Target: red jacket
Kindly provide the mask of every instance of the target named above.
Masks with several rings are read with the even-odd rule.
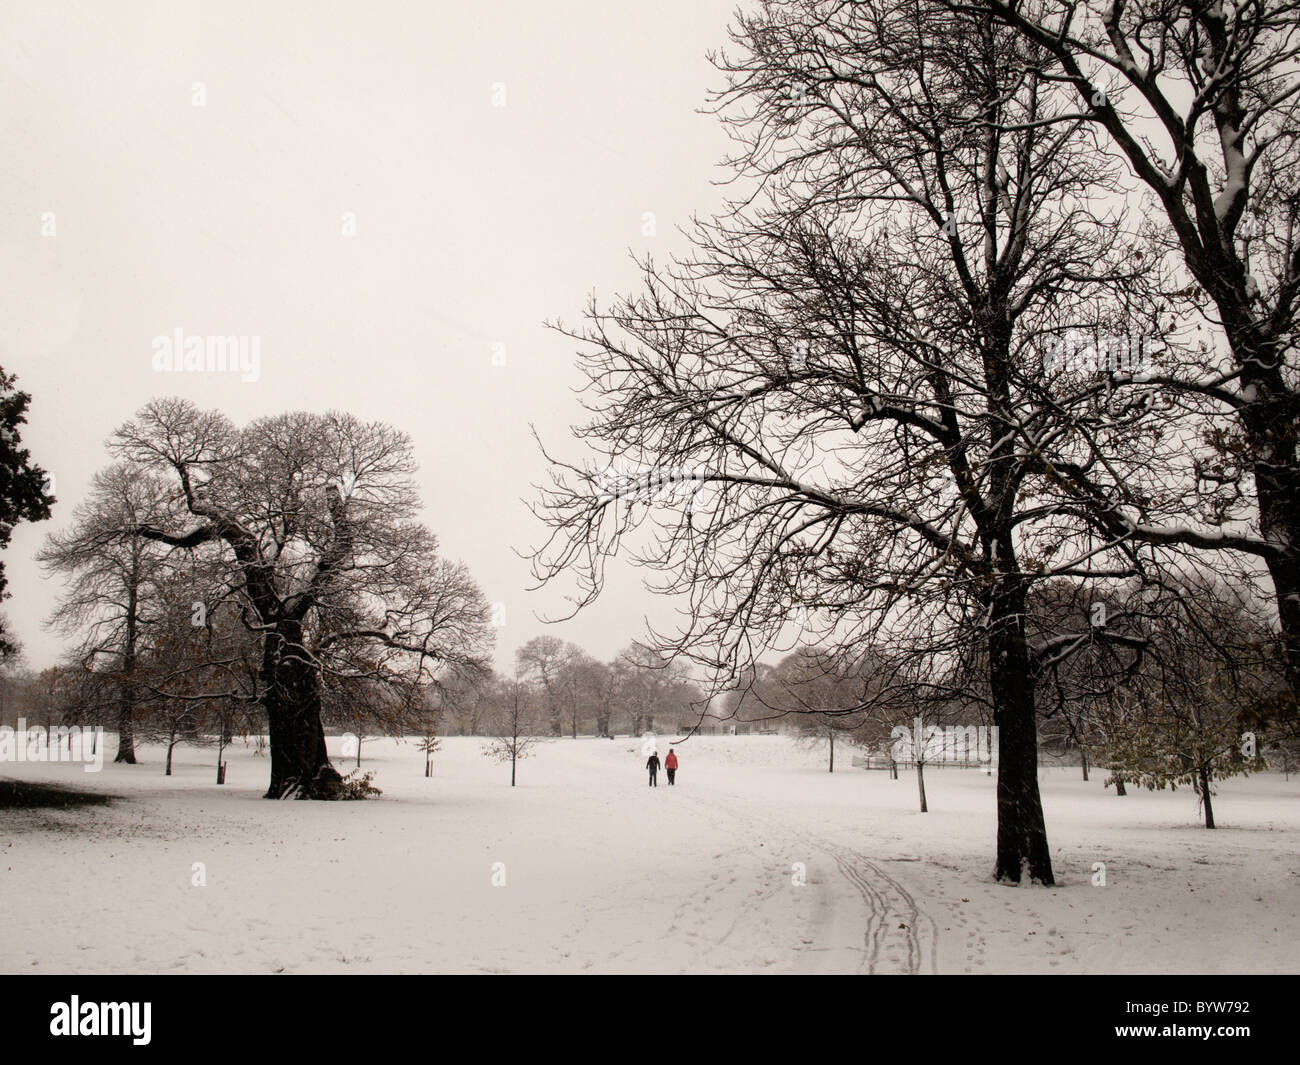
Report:
[[[678,766],[678,761],[676,755],[673,753],[669,753],[664,762],[664,766],[666,769],[675,770]]]

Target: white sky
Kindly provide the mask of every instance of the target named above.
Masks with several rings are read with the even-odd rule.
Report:
[[[735,0],[435,3],[175,2],[4,2],[0,2],[0,129],[0,362],[34,398],[23,442],[54,477],[60,503],[51,522],[18,528],[5,558],[12,597],[3,607],[34,668],[54,664],[64,641],[42,627],[60,586],[41,577],[31,558],[47,533],[64,526],[106,457],[104,439],[154,395],[178,393],[241,422],[290,409],[343,409],[404,428],[413,435],[428,519],[446,554],[467,561],[490,599],[508,604],[497,660],[507,666],[517,645],[546,630],[607,658],[640,633],[645,613],[664,624],[672,607],[640,589],[639,574],[620,566],[600,604],[573,622],[546,628],[532,614],[558,610],[559,590],[527,595],[528,566],[511,551],[536,543],[542,531],[520,501],[546,473],[527,430],[532,421],[549,445],[565,445],[568,425],[580,419],[572,345],[542,326],[544,319],[577,321],[589,291],[607,297],[635,286],[628,248],[662,257],[683,245],[674,228],[718,205],[726,136],[715,118],[697,113],[720,80],[704,55],[724,43]],[[187,333],[261,336],[261,380],[153,372],[151,340],[180,327]],[[342,237],[342,212],[355,212],[357,236]],[[657,236],[640,233],[646,211],[656,214]],[[493,107],[493,83],[505,83],[506,107]],[[44,213],[53,212],[57,235],[41,235]],[[505,344],[506,366],[491,365],[496,342]],[[192,105],[195,82],[203,82],[206,106]]]

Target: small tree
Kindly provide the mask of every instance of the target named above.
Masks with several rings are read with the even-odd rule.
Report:
[[[184,741],[196,742],[200,739],[205,707],[199,703],[183,699],[158,699],[150,703],[138,726],[138,730],[147,741],[162,743],[166,746],[165,775],[172,776],[174,748]]]
[[[1187,579],[1178,583],[1167,583],[1148,599],[1149,649],[1121,692],[1105,707],[1096,730],[1105,738],[1105,764],[1111,769],[1113,782],[1128,781],[1156,790],[1188,783],[1198,796],[1207,829],[1215,827],[1212,800],[1214,782],[1265,768],[1253,730],[1268,717],[1266,708],[1287,688],[1283,662],[1267,624],[1253,612],[1257,607],[1241,592],[1236,592],[1210,578]]]
[[[756,678],[753,693],[768,706],[789,716],[795,733],[804,742],[828,743],[828,772],[834,773],[835,745],[837,738],[852,745],[863,742],[866,718],[859,708],[870,685],[870,676],[861,667],[869,659],[865,657],[855,662],[847,657],[824,653],[810,647],[802,647],[787,656],[773,669]]]
[[[912,764],[916,770],[920,813],[929,812],[924,777],[925,765],[959,753],[949,749],[946,728],[956,727],[965,738],[968,753],[972,742],[979,751],[978,729],[989,721],[987,682],[989,672],[982,646],[960,642],[956,645],[933,649],[929,655],[900,658],[874,651],[856,668],[863,679],[860,706],[864,718],[858,733],[874,745],[886,734],[891,776],[897,780],[899,764]]]
[[[1288,782],[1290,773],[1300,766],[1300,738],[1293,734],[1282,733],[1266,738],[1263,744],[1263,749],[1270,757],[1274,766],[1280,765]]]
[[[498,713],[499,733],[484,749],[485,755],[499,762],[509,762],[511,767],[511,786],[515,787],[517,776],[517,763],[531,754],[534,747],[542,741],[535,733],[534,715],[527,701],[527,690],[517,677],[504,686],[505,700]]]
[[[400,738],[408,733],[423,730],[426,718],[422,703],[422,692],[418,685],[383,685],[368,677],[355,678],[325,675],[322,685],[322,715],[327,723],[344,729],[355,742],[355,751],[343,753],[354,755],[356,769],[360,769],[362,747],[365,739],[387,736]]]
[[[834,710],[825,711],[811,710],[800,715],[796,722],[795,729],[799,742],[820,744],[824,740],[827,744],[828,763],[827,772],[834,773],[835,745],[837,736],[842,737],[845,742],[852,744],[853,740],[851,732]]]
[[[226,779],[225,749],[239,736],[247,737],[256,727],[259,731],[257,692],[259,666],[257,638],[243,626],[229,604],[220,604],[211,611],[202,611],[202,626],[195,623],[201,616],[191,607],[188,630],[182,626],[175,656],[178,660],[171,676],[162,682],[169,688],[179,683],[188,692],[211,696],[199,701],[202,716],[200,733],[193,741],[199,745],[216,747],[216,784],[223,785]]]
[[[1154,705],[1136,707],[1137,712],[1114,727],[1108,751],[1108,761],[1116,780],[1128,780],[1153,790],[1176,789],[1177,784],[1189,784],[1198,796],[1206,828],[1215,828],[1212,800],[1214,782],[1262,769],[1262,758],[1244,756],[1238,710],[1231,696],[1224,698],[1223,677],[1212,677],[1205,682],[1202,701],[1183,704],[1164,699]]]
[[[425,774],[426,778],[432,777],[432,756],[441,746],[439,738],[430,731],[430,732],[421,738],[418,743],[419,747],[426,755],[426,764]],[[432,731],[432,724],[430,728]]]

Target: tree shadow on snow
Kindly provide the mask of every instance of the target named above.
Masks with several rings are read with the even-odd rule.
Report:
[[[106,805],[117,796],[44,783],[0,779],[0,810],[11,809],[56,808],[62,809],[90,805]]]

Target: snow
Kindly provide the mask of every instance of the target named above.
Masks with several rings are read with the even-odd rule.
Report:
[[[639,738],[552,740],[519,765],[519,787],[509,788],[509,770],[482,757],[483,739],[445,738],[430,780],[414,743],[367,741],[362,763],[385,793],[376,801],[343,804],[264,801],[269,762],[239,744],[229,752],[228,785],[217,788],[211,750],[178,748],[174,777],[163,776],[161,748],[143,748],[143,764],[88,774],[66,763],[4,764],[0,776],[49,780],[124,797],[104,808],[5,811],[0,839],[0,896],[7,901],[0,971],[17,972],[941,972],[1293,972],[1300,925],[1300,779],[1269,773],[1224,782],[1214,801],[1218,830],[1203,829],[1190,792],[1116,794],[1070,767],[1041,771],[1057,888],[993,883],[994,778],[979,770],[927,768],[928,815],[918,813],[915,776],[852,768],[849,749],[837,744],[835,774],[825,772],[825,751],[778,736],[702,737],[674,745],[681,764],[677,787],[647,788]],[[1106,886],[1092,886],[1097,862],[1105,863]],[[195,863],[203,863],[206,886],[195,886]]]

